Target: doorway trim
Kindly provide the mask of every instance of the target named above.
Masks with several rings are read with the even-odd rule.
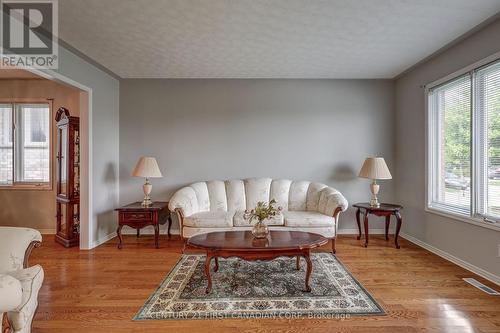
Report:
[[[81,144],[80,157],[81,162],[80,177],[80,249],[87,250],[92,249],[95,242],[91,239],[94,232],[95,221],[93,213],[92,196],[92,177],[93,173],[92,162],[92,88],[91,88],[53,70],[47,69],[24,68],[25,70],[52,81],[58,82],[81,90],[80,97],[80,107],[87,108],[80,111],[81,128],[80,131]]]

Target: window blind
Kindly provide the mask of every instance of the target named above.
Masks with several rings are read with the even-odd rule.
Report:
[[[475,75],[475,115],[478,123],[479,153],[478,155],[480,172],[479,175],[479,213],[486,216],[496,217],[500,217],[500,62],[497,62],[476,70]]]
[[[49,113],[49,106],[46,104],[16,104],[15,107],[17,120],[16,121],[16,139],[18,143],[15,153],[17,162],[15,177],[17,183],[26,182],[47,183],[50,179],[50,143],[49,139],[50,135],[49,130],[50,124]]]
[[[446,206],[448,210],[464,213],[471,212],[471,188],[470,184],[471,174],[471,75],[465,75],[429,90],[429,102],[432,132],[430,145],[431,157],[430,173],[432,178],[431,183],[431,204],[435,206]]]

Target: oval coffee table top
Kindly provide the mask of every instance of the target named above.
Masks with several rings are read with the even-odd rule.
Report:
[[[303,249],[319,247],[327,243],[328,239],[318,234],[299,231],[293,231],[271,230],[267,238],[261,239],[255,239],[250,231],[231,231],[213,232],[192,236],[188,241],[188,245],[198,248],[227,250],[246,251],[272,250]]]

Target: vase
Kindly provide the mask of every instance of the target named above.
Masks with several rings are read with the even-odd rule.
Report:
[[[260,238],[258,239],[265,238],[266,238],[269,233],[269,229],[268,229],[267,225],[264,224],[263,221],[259,221],[253,226],[252,231],[252,233],[255,238]]]

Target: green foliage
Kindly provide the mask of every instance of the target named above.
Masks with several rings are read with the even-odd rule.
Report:
[[[470,162],[471,122],[470,106],[465,103],[459,103],[455,104],[447,104],[444,114],[444,149],[446,169],[460,176],[468,176],[470,172]],[[467,96],[462,96],[467,100]]]
[[[280,207],[275,208],[276,200],[272,199],[269,203],[262,202],[258,202],[256,208],[249,212],[245,210],[244,218],[249,220],[250,224],[255,218],[260,222],[266,219],[268,219],[279,214],[282,208]]]
[[[457,99],[445,104],[443,130],[444,128],[444,144],[445,166],[447,171],[452,172],[459,176],[470,177],[471,139],[471,123],[470,100],[470,91],[464,91]],[[488,126],[487,130],[488,150],[488,166],[491,168],[500,168],[500,85],[492,86],[488,87],[486,94],[487,122]]]

